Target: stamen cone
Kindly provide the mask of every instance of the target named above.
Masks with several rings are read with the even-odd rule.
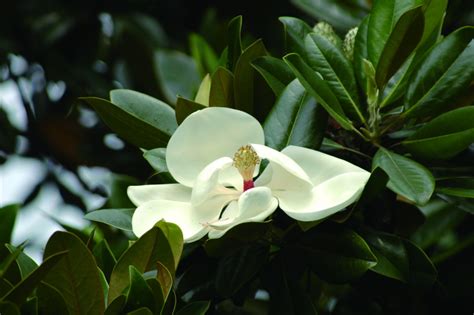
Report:
[[[253,177],[256,166],[260,163],[260,159],[256,152],[251,145],[246,145],[239,148],[235,154],[233,160],[233,166],[236,167],[239,172],[243,178],[244,182],[253,182]]]

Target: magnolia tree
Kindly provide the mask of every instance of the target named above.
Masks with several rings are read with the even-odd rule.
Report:
[[[322,22],[313,27],[295,17],[282,17],[286,50],[282,56],[270,55],[261,39],[244,46],[241,39],[242,17],[236,17],[228,24],[228,45],[219,56],[202,38],[196,38],[191,57],[175,52],[160,53],[155,60],[166,100],[162,101],[136,91],[121,89],[110,91],[110,100],[94,97],[81,97],[115,133],[138,148],[151,166],[147,183],[133,183],[119,191],[121,198],[114,208],[91,211],[84,216],[95,224],[95,230],[85,242],[70,232],[56,232],[46,245],[43,264],[36,266],[19,248],[9,247],[11,254],[0,270],[2,276],[11,264],[19,268],[15,279],[2,278],[5,287],[1,310],[33,312],[39,303],[41,312],[56,314],[319,314],[428,314],[458,310],[473,312],[468,303],[472,288],[472,256],[466,249],[473,246],[472,217],[474,210],[474,112],[472,83],[474,79],[474,27],[467,26],[441,36],[446,1],[403,0],[399,1],[376,1],[361,23],[340,38],[329,24]],[[123,248],[118,256],[111,251],[106,233],[109,228],[122,230]],[[442,276],[456,264],[455,272],[468,279],[469,285],[461,289]],[[464,263],[451,263],[452,258],[463,254]]]

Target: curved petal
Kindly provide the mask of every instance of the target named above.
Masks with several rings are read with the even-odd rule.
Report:
[[[206,234],[209,228],[201,224],[199,219],[198,221],[193,214],[193,209],[190,203],[162,200],[154,200],[143,204],[137,208],[132,218],[132,226],[134,234],[139,237],[152,228],[158,221],[163,220],[177,224],[182,231],[184,240],[187,242],[200,238]]]
[[[370,175],[368,172],[353,172],[338,175],[314,187],[310,195],[303,192],[295,192],[287,191],[278,196],[280,203],[280,208],[289,216],[300,221],[312,221],[322,219],[343,209],[358,199]]]
[[[192,187],[195,180],[204,167],[213,161],[221,157],[232,157],[237,150],[242,146],[251,143],[264,143],[264,136],[262,127],[255,118],[244,112],[227,108],[219,107],[211,107],[193,113],[185,119],[172,136],[167,146],[166,155],[167,165],[170,172],[177,181],[185,186]],[[223,178],[224,182],[229,181]],[[237,171],[232,174],[236,175]]]
[[[329,179],[338,175],[350,172],[361,172],[369,175],[367,171],[344,160],[332,156],[324,153],[306,148],[294,146],[289,146],[282,150],[282,153],[286,155],[296,162],[306,173],[309,177],[313,185],[317,185]]]
[[[231,158],[227,157],[222,157],[212,162],[205,167],[199,174],[194,184],[192,191],[192,195],[191,200],[192,204],[196,206],[200,204],[211,197],[215,195],[222,194],[229,194],[237,196],[239,192],[227,188],[221,184],[219,180],[221,171],[227,169],[232,166],[233,162]]]
[[[278,151],[263,145],[255,144],[251,144],[261,159],[266,159],[270,162],[267,167],[255,182],[256,186],[266,186],[275,191],[288,190],[310,190],[313,186],[308,176],[302,168],[294,161],[289,157]]]
[[[243,192],[238,201],[232,203],[228,206],[219,220],[209,226],[213,228],[209,233],[209,238],[218,238],[225,234],[228,230],[237,225],[248,222],[260,222],[266,219],[269,215],[273,213],[278,206],[278,202],[276,198],[272,196],[272,193],[270,189],[266,187],[256,187]]]
[[[187,187],[180,184],[159,184],[157,185],[151,185],[129,186],[127,190],[127,194],[131,201],[137,206],[152,200],[167,200],[183,202],[189,202],[191,198],[191,189]]]

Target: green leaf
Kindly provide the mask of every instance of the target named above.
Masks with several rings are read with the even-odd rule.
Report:
[[[195,301],[197,302],[192,302],[188,304],[187,304],[176,313],[176,315],[205,315],[207,311],[208,311],[210,306],[210,302],[208,301]]]
[[[202,36],[198,34],[192,33],[189,38],[191,54],[198,67],[201,76],[205,76],[206,74],[214,72],[218,65],[218,60],[217,56],[215,52]]]
[[[132,226],[131,221],[133,213],[135,209],[123,208],[121,209],[103,209],[90,212],[85,215],[84,218],[91,221],[100,222],[114,227],[120,229],[128,231],[132,231]]]
[[[111,189],[109,198],[103,208],[111,208],[115,209],[128,208],[135,208],[135,206],[129,199],[127,195],[127,190],[129,186],[133,185],[137,185],[142,184],[138,180],[132,177],[126,175],[116,174],[112,174],[112,181],[110,189]]]
[[[366,205],[375,198],[378,194],[382,192],[385,188],[389,179],[387,174],[380,168],[376,167],[372,172],[355,206],[353,207],[359,207],[362,205]]]
[[[406,96],[406,103],[409,107],[404,114],[407,117],[419,117],[428,115],[432,116],[444,111],[448,108],[460,93],[466,90],[474,79],[474,67],[472,67],[472,61],[474,58],[474,27],[464,27],[452,33],[430,50],[424,59],[414,71]]]
[[[283,58],[285,60],[301,83],[305,88],[326,110],[344,129],[349,130],[353,128],[351,123],[344,113],[339,102],[327,83],[321,78],[319,74],[311,69],[302,59],[298,54],[289,54]]]
[[[443,160],[452,158],[474,142],[474,106],[459,108],[443,114],[437,117],[422,127],[413,135],[401,143],[413,154],[418,157],[429,159],[439,159]]]
[[[184,245],[182,232],[178,225],[169,222],[161,221],[156,224],[156,225],[162,232],[168,240],[173,259],[174,265],[172,265],[166,260],[160,260],[163,264],[170,272],[173,276],[180,260]]]
[[[227,58],[228,62],[228,69],[234,72],[235,66],[236,68],[237,61],[240,57],[242,53],[241,31],[242,29],[242,16],[240,15],[235,17],[229,22],[228,27],[228,36],[227,34],[228,42]]]
[[[49,240],[46,246],[44,254],[45,258],[55,255],[55,253],[66,250],[68,251],[67,255],[53,268],[53,272],[48,273],[44,281],[55,288],[60,291],[66,302],[70,313],[103,314],[105,303],[100,277],[95,260],[93,256],[81,240],[73,234],[66,232],[55,232]]]
[[[38,267],[38,266],[34,260],[32,259],[22,251],[21,251],[16,259],[16,262],[18,266],[22,279],[26,278],[32,271]],[[13,246],[9,244],[5,244],[5,245],[12,254],[17,250],[20,248]]]
[[[241,249],[227,255],[220,260],[217,271],[215,284],[217,292],[224,297],[230,297],[236,292],[245,284],[254,277],[263,266],[266,263],[269,252],[269,247],[256,244],[254,245],[249,245]]]
[[[234,107],[234,90],[233,86],[234,76],[230,71],[222,67],[218,67],[216,71],[212,74],[211,79],[211,85],[209,101],[209,106],[213,106]]]
[[[107,306],[105,313],[107,315],[115,315],[122,314],[123,309],[125,306],[126,300],[126,296],[124,295],[120,295]]]
[[[306,52],[305,49],[304,40],[308,34],[312,32],[312,28],[305,22],[297,18],[291,17],[280,17],[279,19],[282,24],[283,22],[285,36],[286,50],[287,53],[294,52],[299,54],[300,56],[305,57]]]
[[[129,284],[128,274],[130,265],[134,266],[142,273],[156,268],[156,262],[159,261],[162,263],[174,274],[179,259],[176,259],[180,246],[182,247],[182,236],[175,236],[174,229],[178,228],[172,224],[169,223],[165,224],[171,228],[172,234],[157,227],[155,227],[146,233],[126,250],[119,259],[112,272],[109,287],[109,298],[108,296],[109,305],[116,298],[121,295],[123,291]],[[167,233],[170,237],[169,241],[166,237]]]
[[[285,62],[280,59],[269,56],[263,56],[254,60],[252,64],[256,70],[260,73],[274,93],[278,97],[289,83],[294,80],[295,76],[291,70]]]
[[[456,197],[469,198],[474,198],[474,178],[449,178],[449,179],[437,181],[437,185],[436,192],[439,193]]]
[[[397,22],[386,42],[381,53],[376,69],[376,77],[377,87],[383,88],[388,81],[396,72],[415,49],[421,40],[423,35],[424,19],[421,5],[404,13]]]
[[[333,225],[327,226],[320,226],[309,231],[305,235],[304,239],[300,240],[297,246],[300,249],[306,254],[313,271],[321,278],[333,283],[344,283],[355,280],[362,276],[368,269],[376,265],[377,260],[374,254],[364,240],[354,231]]]
[[[423,36],[421,43],[424,43],[434,32],[438,33],[438,29],[440,25],[443,21],[448,2],[448,0],[425,0],[424,13],[424,17],[425,22]]]
[[[5,278],[9,280],[11,282],[15,283],[20,280],[19,279],[21,276],[18,269],[14,268],[9,268],[13,265],[17,258],[21,253],[24,247],[25,246],[21,246],[17,248],[12,252],[9,252],[11,251],[6,252],[6,257],[2,257],[2,261],[0,263],[0,279]]]
[[[127,313],[127,315],[153,315],[153,312],[149,309],[145,307],[143,307],[138,309],[137,309],[133,311]]]
[[[94,246],[92,252],[96,261],[97,265],[103,272],[107,279],[110,279],[111,274],[114,267],[116,263],[116,259],[107,242],[105,238],[98,243]]]
[[[203,109],[207,107],[201,104],[178,96],[175,109],[176,111],[176,119],[179,125],[183,122],[185,118],[194,112]]]
[[[168,172],[168,170],[166,160],[166,148],[156,148],[143,152],[143,156],[148,162],[156,172],[160,173],[164,172]]]
[[[368,60],[367,41],[368,26],[370,17],[369,14],[360,24],[355,38],[354,49],[354,59],[353,61],[355,76],[359,85],[367,95],[367,79],[366,74],[364,70],[364,60]]]
[[[262,40],[257,40],[244,50],[242,54],[237,61],[234,72],[234,100],[236,109],[252,114],[256,110],[254,102],[254,79],[256,70],[252,67],[251,63],[254,59],[268,54]]]
[[[385,1],[375,1],[370,16],[368,24],[367,41],[368,61],[369,59],[376,69],[378,69],[378,63],[382,61],[382,54],[389,41],[394,40],[394,38],[391,39],[392,33],[395,33],[397,25],[404,14],[408,11],[418,6],[422,5],[422,0],[409,0],[389,1]],[[403,23],[399,26],[404,34],[406,31],[403,26],[407,23]],[[394,36],[398,36],[396,33]]]
[[[149,103],[139,103],[138,107],[131,108],[114,104],[104,99],[93,97],[79,98],[91,105],[108,127],[110,128],[125,140],[137,146],[147,149],[166,146],[170,136],[176,127],[174,115],[174,110],[168,107],[170,109],[157,110],[157,106],[149,106]],[[163,119],[164,126],[175,126],[171,129],[161,129],[154,124]],[[163,116],[158,113],[169,112]]]
[[[209,74],[209,73],[204,76],[204,77],[200,85],[194,100],[197,103],[205,106],[209,106],[210,91],[211,85],[211,78]]]
[[[318,149],[322,141],[324,132],[327,125],[327,114],[323,107],[317,104],[314,98],[310,97],[299,81],[295,79],[284,89],[264,123],[265,143],[269,146],[280,151],[287,146],[292,145]]]
[[[32,272],[24,279],[18,283],[6,294],[0,298],[0,301],[8,300],[18,305],[21,305],[35,288],[44,278],[50,274],[50,271],[54,269],[62,260],[67,254],[66,251],[61,251],[53,254],[46,258],[41,265]]]
[[[2,227],[0,230],[0,244],[10,243],[11,236],[15,222],[16,218],[20,205],[15,204],[0,207],[0,220]]]
[[[154,300],[153,294],[150,288],[145,280],[142,276],[142,273],[138,270],[131,264],[129,267],[129,277],[130,287],[127,295],[127,299],[125,308],[124,312],[129,312],[142,307],[146,307],[157,312],[161,310],[161,306],[157,306]]]
[[[173,288],[173,277],[169,270],[162,263],[158,261],[157,264],[157,276],[156,278],[161,288],[161,292],[163,297],[164,302],[168,299],[169,295]]]
[[[422,165],[410,159],[392,152],[384,148],[380,148],[375,155],[372,164],[372,168],[381,167],[389,176],[390,180],[387,186],[396,193],[420,205],[426,204],[430,199],[435,187],[433,175]]]
[[[367,4],[364,5],[362,1],[329,0],[320,0],[316,1],[312,0],[292,0],[292,3],[317,20],[329,21],[336,28],[341,31],[345,31],[357,25],[360,21],[367,13],[368,9]]]
[[[339,49],[331,42],[322,36],[314,34],[309,34],[305,40],[305,44],[308,64],[323,77],[337,98],[345,114],[350,118],[361,122],[365,122],[364,116],[360,107],[356,82],[352,66],[348,59],[344,56],[343,52]]]
[[[192,100],[197,91],[201,80],[197,66],[194,60],[190,57],[178,51],[169,51],[159,50],[154,54],[155,70],[159,79],[162,92],[170,104],[175,104],[177,99],[177,94]]]
[[[41,314],[68,314],[68,309],[63,297],[61,293],[56,289],[50,285],[44,282],[41,282],[36,292],[36,296],[38,297],[39,304],[38,306]]]
[[[21,314],[19,308],[14,304],[8,301],[1,301],[0,304],[0,314],[9,315],[19,315]]]

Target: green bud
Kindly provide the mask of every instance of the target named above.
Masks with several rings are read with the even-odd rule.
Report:
[[[337,47],[342,48],[342,41],[339,37],[335,32],[332,26],[326,22],[318,22],[313,28],[313,32],[325,38],[335,45]]]
[[[348,31],[344,39],[343,46],[343,50],[347,58],[351,61],[353,61],[354,45],[356,36],[358,31],[358,27],[354,27]]]

